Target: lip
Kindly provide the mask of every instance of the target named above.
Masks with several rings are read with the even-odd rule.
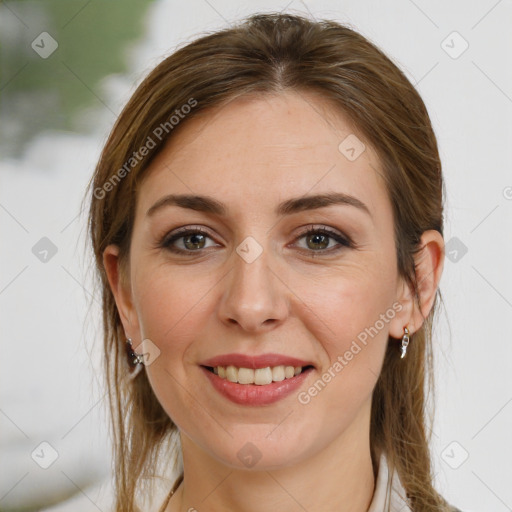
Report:
[[[302,367],[307,366],[315,366],[312,362],[303,360],[289,356],[273,353],[268,353],[254,356],[238,353],[229,353],[211,358],[200,363],[203,366],[213,367],[220,366],[227,366],[232,365],[241,368],[257,369],[261,368],[279,366],[281,365],[286,366]]]
[[[272,404],[284,398],[297,390],[314,370],[312,367],[302,371],[299,375],[293,377],[279,382],[273,382],[267,385],[245,384],[234,383],[220,377],[203,366],[199,366],[201,370],[209,380],[215,390],[223,396],[236,404],[250,406],[260,406]],[[255,361],[255,365],[260,363]],[[298,364],[296,366],[304,366]]]

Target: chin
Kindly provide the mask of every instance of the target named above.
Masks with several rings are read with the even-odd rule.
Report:
[[[230,439],[229,444],[225,446],[223,451],[219,452],[219,445],[211,447],[210,451],[218,461],[231,468],[239,470],[262,471],[275,470],[291,466],[297,463],[306,456],[304,442],[289,440],[288,438],[284,444],[281,439],[273,440],[264,436],[268,436],[268,428],[262,436],[251,436],[237,437]],[[300,452],[296,449],[300,446]]]

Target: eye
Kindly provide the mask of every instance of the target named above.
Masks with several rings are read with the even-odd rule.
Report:
[[[183,227],[170,234],[165,235],[158,243],[157,246],[178,254],[189,254],[195,252],[199,253],[203,250],[216,245],[217,244],[206,245],[208,239],[212,240],[208,232],[200,228]],[[330,253],[335,252],[347,247],[353,247],[353,244],[349,237],[344,236],[340,233],[324,227],[320,228],[309,226],[309,229],[297,237],[296,240],[306,239],[306,245],[305,250],[309,255],[316,256],[311,253]],[[338,243],[331,244],[332,240]]]
[[[318,228],[310,227],[309,230],[299,236],[296,240],[305,239],[307,252],[311,253],[318,252],[327,253],[336,252],[344,247],[352,247],[353,245],[350,239],[337,232],[324,227]],[[338,243],[337,244],[331,245],[332,240]]]
[[[166,235],[158,244],[159,247],[164,248],[172,252],[181,254],[185,253],[198,252],[208,247],[205,245],[207,239],[212,240],[208,233],[200,228],[181,228],[170,235]]]

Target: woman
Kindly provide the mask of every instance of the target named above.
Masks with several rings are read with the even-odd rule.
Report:
[[[443,180],[436,141],[425,105],[406,77],[379,49],[353,30],[331,21],[318,22],[286,14],[255,15],[237,26],[204,36],[178,50],[154,69],[134,93],[112,130],[91,183],[90,231],[103,297],[105,367],[112,414],[117,512],[139,510],[138,500],[146,502],[142,510],[181,511],[399,511],[456,511],[434,490],[427,433],[425,383],[432,385],[431,331],[443,266]],[[163,503],[154,504],[153,489],[143,481],[168,469],[173,458],[182,471]]]

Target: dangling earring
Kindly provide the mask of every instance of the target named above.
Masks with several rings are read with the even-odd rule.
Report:
[[[403,359],[406,355],[406,353],[410,338],[409,337],[409,331],[405,326],[404,331],[404,333],[402,338],[401,349],[401,359]]]
[[[128,338],[125,343],[125,346],[128,359],[128,363],[131,368],[135,368],[135,370],[129,372],[128,377],[129,379],[133,379],[139,374],[142,369],[144,365],[144,358],[142,354],[136,354],[133,350],[132,343],[132,339]]]

